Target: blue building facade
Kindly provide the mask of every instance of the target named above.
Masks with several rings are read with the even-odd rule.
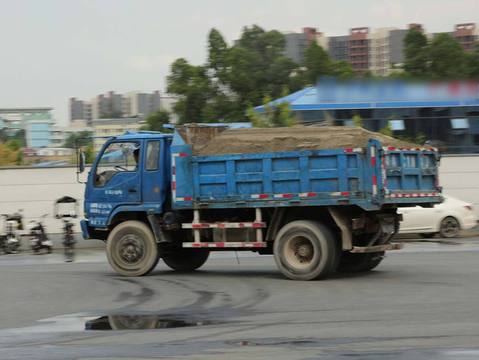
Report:
[[[53,119],[50,113],[32,113],[23,115],[23,126],[25,130],[27,147],[34,148],[48,147],[51,143],[51,134],[54,123]]]
[[[280,103],[288,102],[297,120],[303,123],[325,122],[332,125],[353,125],[353,118],[360,118],[364,128],[374,131],[389,127],[395,136],[416,142],[428,141],[428,143],[439,147],[445,153],[479,153],[479,84],[474,82],[424,83],[408,83],[396,81],[367,82],[363,81],[339,82],[325,80],[320,82],[316,86],[307,88],[271,102],[270,106]],[[265,111],[263,105],[254,109],[259,112]]]

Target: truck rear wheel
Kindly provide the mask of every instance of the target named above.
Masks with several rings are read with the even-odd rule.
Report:
[[[357,253],[343,252],[337,270],[339,272],[350,273],[370,271],[379,265],[383,259],[384,255],[384,252],[368,253]]]
[[[201,267],[207,260],[209,256],[209,250],[201,249],[185,249],[181,248],[176,250],[169,250],[162,254],[162,258],[166,265],[168,265],[171,269],[182,272],[190,272],[195,270]]]
[[[273,250],[275,261],[278,267],[283,274],[290,279],[297,280],[311,280],[320,278],[324,278],[333,271],[337,263],[338,248],[333,235],[329,229],[320,223],[313,221],[301,221],[289,222],[280,230],[273,244]]]
[[[138,221],[125,221],[114,228],[108,236],[106,250],[108,260],[113,269],[120,274],[126,276],[142,276],[147,274],[153,270],[159,261],[159,256],[158,247],[150,228],[142,222]]]

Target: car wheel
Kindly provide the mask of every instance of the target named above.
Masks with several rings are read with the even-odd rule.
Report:
[[[440,228],[440,233],[441,237],[448,238],[457,237],[459,233],[460,229],[460,225],[457,219],[451,216],[448,216],[441,221]]]

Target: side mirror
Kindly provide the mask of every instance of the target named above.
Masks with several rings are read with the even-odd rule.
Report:
[[[78,155],[78,173],[83,173],[85,169],[85,153],[80,148]]]

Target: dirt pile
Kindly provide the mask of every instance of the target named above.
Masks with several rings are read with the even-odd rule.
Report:
[[[256,153],[301,150],[330,149],[346,147],[365,147],[369,139],[373,138],[379,140],[383,146],[391,146],[402,147],[413,146],[410,143],[377,133],[360,128],[349,127],[331,126],[315,127],[317,126],[295,126],[286,128],[259,128],[227,130],[222,132],[205,144],[194,144],[193,151],[195,155],[203,155],[249,153]]]

